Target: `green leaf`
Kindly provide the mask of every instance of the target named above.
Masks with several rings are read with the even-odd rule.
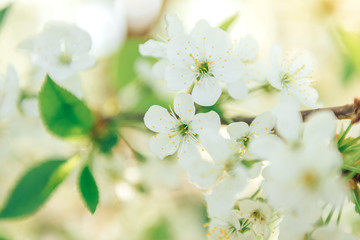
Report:
[[[171,234],[169,221],[166,219],[164,218],[157,221],[152,225],[144,231],[143,237],[140,239],[147,240],[168,240],[173,239],[172,232]]]
[[[351,79],[356,79],[352,77],[355,74],[359,74],[360,72],[360,43],[359,45],[360,39],[360,34],[358,33],[350,32],[338,27],[337,29],[338,37],[337,39],[339,40],[338,44],[340,49],[342,50],[344,66],[343,67],[343,82],[346,83],[350,82]]]
[[[0,10],[0,27],[3,25],[5,18],[12,5],[9,5],[5,7]]]
[[[79,182],[79,189],[81,193],[81,195],[88,209],[92,214],[95,213],[99,200],[99,194],[97,186],[94,178],[88,166],[85,166],[82,171],[80,175]]]
[[[360,214],[360,206],[359,191],[358,193],[359,188],[357,187],[351,191],[352,193],[352,195],[353,199],[352,199],[355,205],[355,209],[358,214]]]
[[[58,85],[48,76],[47,76],[43,85],[38,95],[39,109],[43,122],[49,131],[58,136],[63,138],[78,137],[88,135],[94,124],[93,117],[90,110],[84,103],[71,93]]]
[[[73,168],[78,160],[78,158],[74,158],[67,161],[63,160],[50,160],[42,163],[28,170],[18,182],[10,194],[6,202],[0,212],[0,219],[4,219],[24,217],[30,215],[40,208],[46,201],[59,184],[63,181]]]
[[[235,13],[235,14],[228,18],[223,21],[219,26],[219,28],[223,29],[224,31],[228,31],[229,29],[237,19],[239,17],[239,13]]]
[[[137,76],[135,69],[135,61],[141,56],[138,49],[140,44],[144,42],[144,39],[138,38],[128,38],[118,53],[116,54],[112,60],[111,69],[111,79],[113,84],[116,89],[119,89],[125,86],[134,80]]]

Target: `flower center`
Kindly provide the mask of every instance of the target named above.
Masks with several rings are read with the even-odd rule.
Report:
[[[185,136],[189,134],[190,134],[190,129],[188,128],[190,128],[188,124],[180,124],[182,125],[178,126],[178,132],[179,132],[181,136]]]
[[[209,63],[207,62],[200,62],[200,64],[198,66],[198,72],[201,74],[205,74],[209,72]]]
[[[60,55],[60,59],[59,59],[61,64],[65,65],[69,65],[72,61],[72,59],[70,55],[63,53]]]
[[[287,73],[281,73],[281,76],[280,81],[283,87],[287,87],[291,82],[292,80],[291,76]]]
[[[259,222],[263,222],[265,219],[261,212],[259,211],[261,210],[256,209],[258,210],[253,211],[250,216],[251,217],[254,219],[254,222],[261,221]]]
[[[318,178],[315,173],[312,172],[312,171],[308,171],[304,173],[301,178],[302,183],[309,189],[313,190],[317,188],[318,184]]]
[[[195,63],[193,67],[194,69],[192,70],[196,73],[196,77],[197,81],[199,81],[203,78],[207,76],[211,76],[211,77],[215,76],[211,73],[212,66],[211,62],[207,61],[208,60],[198,62],[197,59],[193,59],[195,60]]]
[[[247,148],[247,147],[250,142],[252,138],[253,137],[249,134],[244,135],[246,134],[244,134],[242,138],[239,138],[235,141],[241,144],[239,145],[243,148]]]

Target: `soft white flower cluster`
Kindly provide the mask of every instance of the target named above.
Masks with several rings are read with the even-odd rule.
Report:
[[[61,22],[52,21],[47,23],[44,27],[43,31],[31,38],[24,41],[20,44],[20,48],[26,50],[29,54],[32,64],[45,74],[47,74],[54,80],[61,83],[65,87],[69,88],[78,95],[81,95],[81,90],[80,81],[74,81],[73,77],[75,77],[78,72],[93,67],[95,63],[95,59],[89,52],[92,46],[92,41],[90,35],[80,28],[72,24]],[[43,79],[41,76],[41,83]]]
[[[313,107],[317,104],[318,92],[310,86],[313,82],[311,75],[313,66],[311,56],[308,52],[296,50],[282,57],[280,46],[274,46],[270,54],[271,68],[267,71],[258,58],[259,47],[257,42],[252,36],[246,36],[238,41],[232,41],[228,33],[218,28],[212,27],[204,20],[200,20],[190,32],[186,33],[180,20],[175,15],[166,15],[168,38],[157,41],[150,39],[139,47],[140,53],[144,56],[150,56],[160,59],[153,67],[154,76],[165,79],[168,89],[175,91],[179,91],[190,88],[195,103],[204,106],[214,105],[221,95],[222,89],[221,84],[225,84],[230,95],[236,99],[243,99],[248,93],[248,83],[263,83],[267,79],[270,85],[279,90],[284,94],[295,96],[300,102],[309,107]]]
[[[280,47],[274,46],[271,52],[271,68],[265,69],[258,59],[258,45],[252,37],[247,36],[239,41],[232,42],[227,32],[210,26],[205,20],[200,20],[189,33],[185,32],[182,23],[176,16],[167,15],[168,39],[161,41],[150,40],[140,46],[140,52],[145,56],[160,58],[153,68],[154,75],[164,78],[169,89],[178,91],[190,88],[191,95],[187,93],[180,93],[175,96],[174,111],[170,108],[170,114],[165,108],[155,105],[148,110],[144,119],[145,125],[157,134],[150,140],[150,149],[161,158],[177,153],[180,165],[185,169],[191,182],[204,191],[210,221],[207,225],[209,239],[252,239],[256,240],[267,239],[291,240],[310,239],[353,239],[352,236],[343,234],[338,228],[325,225],[314,232],[316,224],[321,218],[323,209],[328,203],[337,208],[343,203],[345,196],[345,182],[341,177],[342,157],[335,144],[336,118],[332,112],[326,111],[314,113],[304,124],[300,112],[300,103],[309,107],[316,107],[318,92],[311,86],[312,58],[307,51],[293,51],[282,57]],[[282,92],[280,103],[270,111],[264,113],[253,119],[252,123],[240,122],[230,123],[226,128],[228,137],[220,135],[221,119],[215,111],[195,114],[194,103],[204,106],[210,106],[216,103],[222,92],[221,83],[225,83],[229,93],[233,98],[242,99],[248,94],[248,82],[266,82]],[[245,188],[251,179],[256,179],[262,182],[257,192],[250,197],[243,194]]]

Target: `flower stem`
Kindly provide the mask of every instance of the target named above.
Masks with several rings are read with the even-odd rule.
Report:
[[[333,214],[335,210],[335,207],[333,207],[329,213],[325,221],[325,225],[329,224],[330,220],[331,221]]]

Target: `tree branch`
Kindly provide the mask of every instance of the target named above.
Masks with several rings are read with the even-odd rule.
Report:
[[[303,120],[306,120],[308,116],[315,112],[321,111],[324,110],[328,110],[332,111],[339,120],[344,119],[351,119],[353,124],[354,124],[360,121],[360,100],[356,97],[353,104],[347,104],[342,106],[323,108],[313,109],[309,110],[301,111],[301,114],[303,118]],[[246,118],[238,117],[237,117],[230,119],[235,122],[241,122],[239,121],[245,122],[249,124],[254,120],[254,117],[244,117]],[[227,124],[229,123],[223,120],[222,121],[223,124]]]
[[[360,121],[360,99],[355,98],[353,104],[347,104],[342,106],[323,108],[314,109],[302,111],[301,112],[303,119],[306,120],[308,116],[315,112],[324,110],[328,110],[332,111],[339,120],[344,119],[351,119],[353,124],[354,124]],[[143,121],[144,113],[121,113],[116,116],[109,119],[102,119],[108,121],[110,120],[134,122],[139,121]],[[236,117],[229,119],[230,121],[226,120],[222,118],[221,120],[222,124],[228,124],[232,122],[245,122],[249,124],[253,121],[255,117]]]

